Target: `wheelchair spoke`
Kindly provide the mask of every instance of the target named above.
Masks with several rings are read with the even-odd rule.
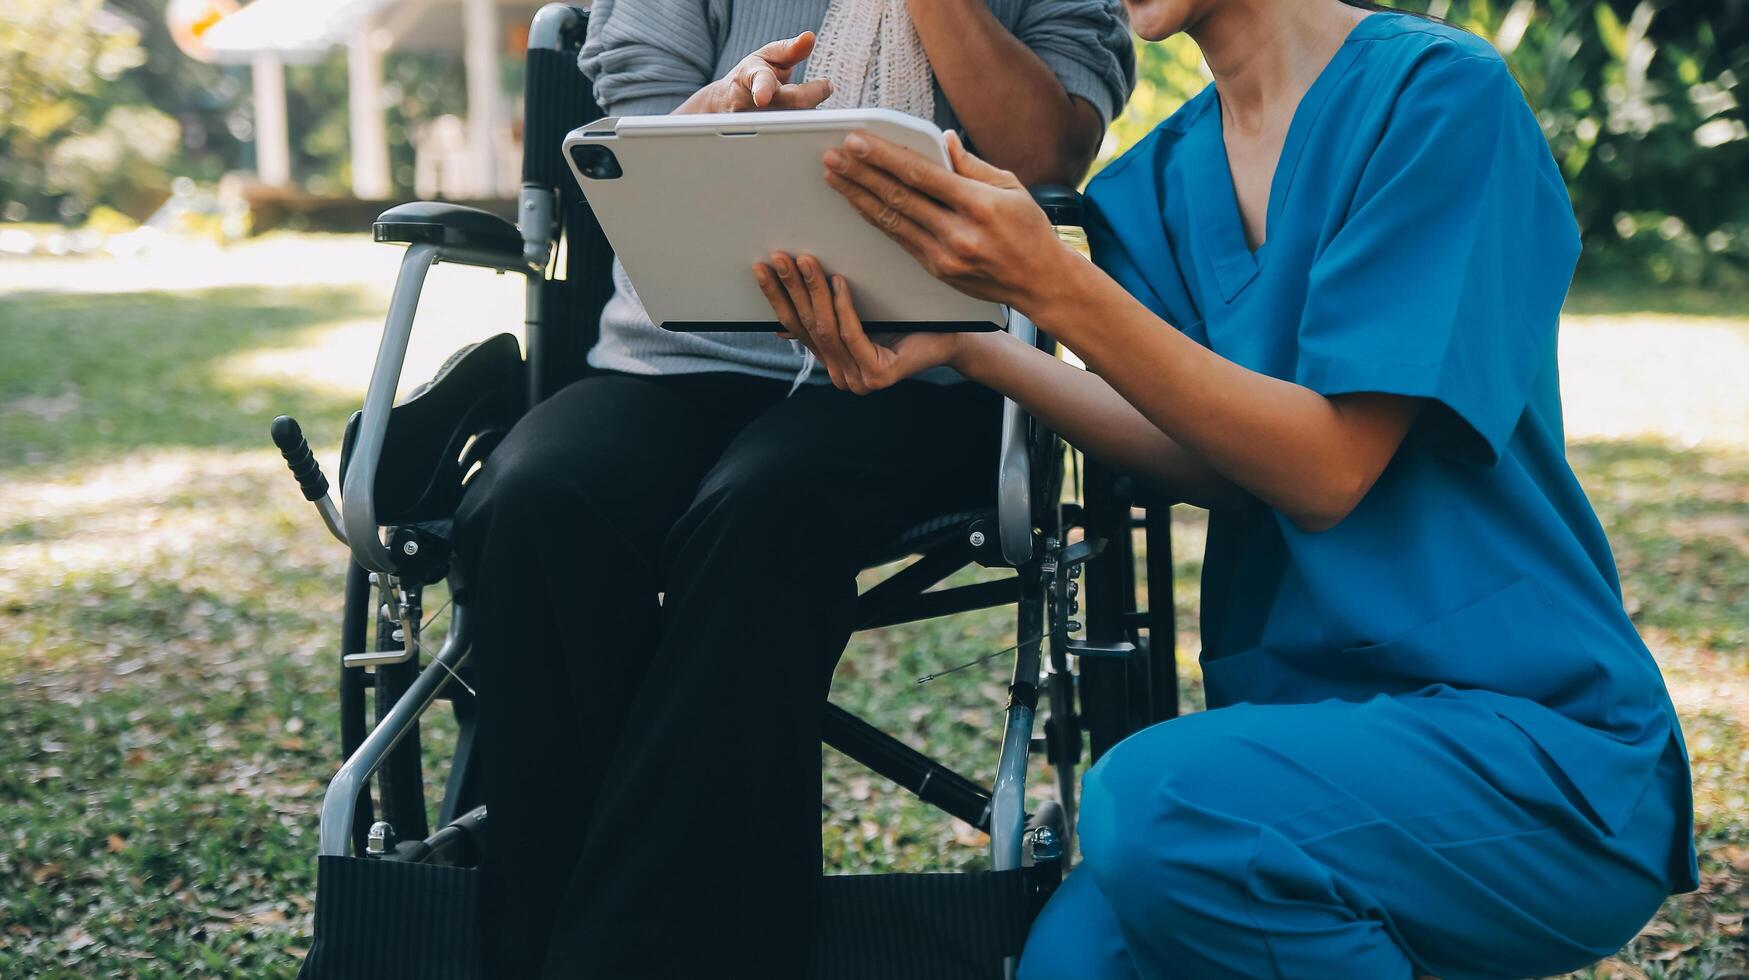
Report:
[[[1028,643],[1038,642],[1043,639],[1042,635],[1025,639],[1015,644],[963,664],[919,677],[915,683],[921,685],[941,677],[970,668],[1007,654],[1015,652]]]

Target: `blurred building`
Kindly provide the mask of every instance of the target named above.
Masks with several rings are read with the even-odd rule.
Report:
[[[423,196],[484,199],[516,196],[520,147],[503,78],[503,59],[519,56],[520,43],[540,3],[527,0],[255,0],[203,28],[198,39],[215,62],[251,64],[258,171],[264,185],[289,186],[291,174],[283,66],[320,60],[338,48],[346,50],[352,194],[364,200],[385,199],[392,193],[384,103],[383,56],[391,50],[461,53],[466,73],[467,105],[465,119],[443,118],[420,128],[415,136],[416,192]]]

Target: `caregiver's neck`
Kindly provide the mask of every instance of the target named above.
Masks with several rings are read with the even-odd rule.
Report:
[[[1213,75],[1228,130],[1240,134],[1255,134],[1283,115],[1290,117],[1299,101],[1343,43],[1350,31],[1371,12],[1334,0],[1224,0],[1187,30],[1200,48]]]

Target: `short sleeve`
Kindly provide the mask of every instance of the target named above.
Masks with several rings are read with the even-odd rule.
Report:
[[[1326,395],[1374,391],[1427,398],[1434,403],[1411,435],[1483,465],[1497,463],[1526,409],[1537,377],[1552,360],[1560,310],[1580,248],[1570,201],[1540,129],[1514,80],[1499,58],[1451,49],[1432,53],[1404,82],[1375,148],[1364,161],[1347,214],[1310,268],[1307,303],[1299,329],[1296,381]]]
[[[597,0],[591,7],[586,39],[579,57],[579,68],[592,80],[597,101],[609,115],[667,114],[713,80],[719,48],[714,33],[716,0]]]
[[[1135,54],[1121,0],[1024,0],[1013,33],[1048,65],[1070,95],[1087,100],[1099,112],[1103,129],[1121,112],[1135,84]]]

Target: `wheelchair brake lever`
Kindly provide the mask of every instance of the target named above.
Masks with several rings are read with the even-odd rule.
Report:
[[[305,498],[315,505],[330,533],[343,545],[348,543],[340,512],[329,494],[329,484],[311,450],[296,420],[289,416],[282,415],[274,419],[270,427],[270,435],[295,478]]]
[[[1107,543],[1103,537],[1087,538],[1068,546],[1062,550],[1059,560],[1064,567],[1073,569],[1096,557],[1103,552]]]

